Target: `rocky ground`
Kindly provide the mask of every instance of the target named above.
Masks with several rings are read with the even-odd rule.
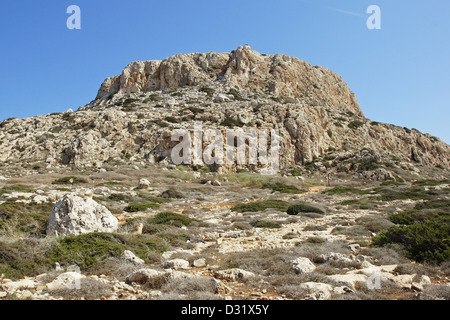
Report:
[[[146,165],[141,167],[123,166],[106,172],[57,170],[51,173],[4,177],[0,207],[1,223],[0,297],[6,299],[272,299],[448,299],[450,288],[448,262],[415,262],[398,246],[373,246],[373,237],[394,225],[389,217],[429,201],[446,201],[444,210],[448,210],[448,180],[385,181],[381,182],[335,178],[329,187],[323,174],[308,171],[267,176],[246,172],[224,174],[196,171],[186,167]],[[57,238],[50,235],[51,212],[66,198],[80,199],[70,208],[71,219],[86,229],[89,224],[83,202],[94,201],[118,220],[114,230],[105,230],[93,225],[91,232]],[[286,208],[290,205],[299,203],[311,206],[295,215]],[[12,209],[25,215],[8,216]],[[393,198],[381,198],[394,193]],[[412,190],[419,193],[406,194]]]
[[[294,57],[261,54],[244,45],[231,52],[182,54],[159,61],[139,61],[129,64],[120,75],[106,79],[92,102],[78,109],[21,119],[11,118],[0,123],[0,299],[401,299],[449,299],[449,215],[450,146],[438,138],[417,130],[369,120],[364,115],[353,93],[340,76],[325,68],[311,65]],[[193,130],[199,123],[204,130],[215,129],[223,133],[233,129],[279,131],[279,149],[266,149],[258,155],[278,150],[279,169],[275,175],[263,175],[270,166],[259,158],[256,163],[176,165],[171,153],[179,141],[170,140],[175,129]],[[244,147],[250,154],[251,144],[248,139]],[[202,152],[211,145],[203,139]]]

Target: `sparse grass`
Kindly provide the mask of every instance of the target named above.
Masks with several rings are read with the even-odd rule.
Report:
[[[450,184],[450,180],[449,179],[441,180],[436,180],[429,179],[425,180],[421,180],[413,182],[413,185],[418,186],[436,186],[444,184]]]
[[[298,194],[306,192],[306,190],[304,189],[300,189],[296,186],[292,185],[288,185],[281,183],[277,183],[273,184],[264,184],[262,188],[265,189],[269,189],[273,191],[271,192],[276,192],[294,194]]]
[[[4,242],[0,241],[0,273],[11,279],[20,279],[26,276],[33,276],[47,272],[54,267],[47,260],[47,255],[54,249],[57,244],[55,239],[42,238],[44,239],[23,239],[12,242]]]
[[[0,204],[0,233],[13,235],[19,232],[25,233],[31,235],[36,235],[40,236],[45,235],[47,221],[51,211],[52,211],[54,204],[50,203],[39,204],[33,203],[25,203],[12,201],[8,201]]]
[[[90,182],[90,180],[89,179],[85,177],[67,176],[53,181],[52,184],[58,185],[73,184],[85,184]]]
[[[247,172],[243,172],[241,173],[229,174],[225,175],[229,181],[230,182],[235,182],[240,184],[245,187],[260,188],[267,184],[271,183],[271,182],[274,178],[273,176],[267,175],[263,175],[255,173]]]
[[[34,188],[33,188],[29,186],[17,184],[18,185],[8,185],[0,189],[0,196],[1,196],[6,193],[13,192],[18,192],[31,193],[35,191]]]
[[[51,291],[52,296],[56,296],[61,297],[65,300],[81,300],[79,299],[88,300],[100,299],[103,297],[111,297],[114,293],[110,285],[99,280],[91,278],[81,278],[80,281],[80,288],[75,290],[71,288],[62,288],[55,290]]]
[[[364,194],[369,194],[372,192],[369,190],[363,190],[352,187],[343,186],[339,186],[334,188],[323,191],[323,193],[331,195],[341,194],[345,194],[347,193],[363,195]]]

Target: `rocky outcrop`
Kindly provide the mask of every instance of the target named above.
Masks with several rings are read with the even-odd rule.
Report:
[[[356,178],[376,180],[395,179],[388,164],[416,172],[418,167],[436,167],[448,169],[450,164],[450,147],[438,138],[415,130],[371,121],[364,117],[353,94],[338,75],[322,67],[313,67],[297,58],[280,55],[263,55],[245,46],[229,53],[204,53],[181,54],[159,61],[133,62],[125,68],[121,75],[107,79],[101,86],[96,100],[74,112],[38,116],[22,119],[8,119],[0,124],[0,162],[44,162],[47,168],[60,166],[91,167],[99,168],[112,163],[144,163],[171,165],[172,150],[180,142],[170,140],[175,129],[190,129],[192,139],[195,123],[201,123],[203,130],[214,129],[222,132],[239,127],[245,130],[252,129],[278,130],[280,137],[279,163],[281,170],[299,166],[307,166],[323,173],[335,172],[355,174]],[[267,168],[261,162],[255,165],[223,164],[210,165],[210,169],[222,173],[233,172],[243,167],[260,172]],[[208,146],[207,142],[201,141],[203,150]]]
[[[78,235],[93,232],[113,232],[117,230],[118,226],[118,219],[112,215],[110,211],[105,207],[88,197],[83,197],[68,195],[61,200],[57,202],[50,215],[50,216],[47,228],[47,235],[51,236],[74,235]]]
[[[202,53],[180,54],[173,56],[161,61],[139,61],[129,64],[123,71],[121,75],[106,79],[99,90],[97,99],[119,93],[123,94],[181,88],[187,86],[209,85],[215,82],[230,88],[237,87],[244,89],[256,89],[269,92],[274,95],[298,98],[300,102],[312,105],[325,105],[340,111],[349,111],[362,116],[363,114],[354,95],[339,75],[325,68],[318,66],[313,66],[295,57],[280,54],[272,55],[264,55],[252,50],[247,44],[229,53]]]

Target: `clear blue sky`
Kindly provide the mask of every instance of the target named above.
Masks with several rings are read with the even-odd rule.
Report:
[[[247,43],[255,50],[265,54],[284,53],[330,69],[341,75],[355,93],[366,116],[373,120],[409,127],[437,136],[450,144],[450,1],[446,0],[275,0],[167,0],[163,1],[143,0],[54,0],[36,1],[3,1],[0,8],[0,120],[10,117],[23,117],[75,109],[92,101],[105,77],[119,74],[130,61],[161,59],[177,53],[202,52],[227,52]],[[370,30],[366,28],[367,8],[371,4],[379,5],[382,15],[382,30]],[[66,29],[67,7],[74,4],[81,8],[81,30]]]

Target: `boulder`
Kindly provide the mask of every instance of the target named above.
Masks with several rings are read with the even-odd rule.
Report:
[[[316,268],[316,267],[308,258],[304,257],[300,257],[295,259],[290,262],[292,265],[294,269],[297,274],[306,273],[314,271]]]
[[[132,252],[128,250],[125,250],[124,252],[124,256],[125,260],[130,262],[136,264],[136,265],[145,264],[145,261],[142,259],[138,257]]]
[[[428,276],[424,275],[421,275],[423,276],[417,276],[412,282],[412,289],[419,291],[423,291],[426,286],[430,286],[432,283],[431,284],[431,280]]]
[[[205,267],[206,265],[207,264],[205,259],[203,258],[198,259],[193,261],[193,266],[197,268]]]
[[[133,283],[133,282],[137,283],[142,284],[162,278],[166,278],[168,274],[164,271],[162,271],[146,268],[143,269],[140,269],[130,274],[126,279],[126,283],[129,284]]]
[[[333,293],[333,288],[331,285],[322,283],[311,282],[305,282],[307,283],[302,283],[299,287],[307,292],[307,299],[318,300],[328,300],[331,296],[332,291]]]
[[[255,276],[255,274],[251,272],[237,268],[233,268],[233,269],[222,270],[214,272],[214,277],[220,280],[237,281],[242,280],[246,280]]]
[[[346,264],[351,263],[355,261],[355,257],[352,255],[349,257],[340,253],[330,252],[328,253],[319,255],[313,260],[316,262],[321,263],[330,262],[332,261],[341,263]]]
[[[138,189],[148,189],[150,187],[150,183],[147,179],[143,178],[139,180],[138,185]]]
[[[337,286],[343,286],[347,287],[353,291],[357,290],[356,289],[355,287],[357,282],[362,282],[366,283],[369,277],[363,274],[335,274],[337,275],[332,275],[328,276],[329,279],[335,282]]]
[[[166,261],[164,264],[164,268],[169,269],[188,269],[190,266],[189,262],[183,259],[171,259],[173,260]]]
[[[4,283],[1,286],[3,290],[9,293],[13,293],[18,290],[31,289],[35,288],[38,284],[36,282],[30,279],[22,279],[24,280],[16,281],[12,281]]]
[[[56,278],[56,279],[46,285],[47,289],[47,290],[51,291],[67,289],[80,289],[82,279],[86,278],[85,276],[78,272],[66,272],[61,274]]]
[[[77,235],[95,232],[113,232],[117,230],[118,226],[118,219],[112,215],[110,211],[107,208],[88,197],[82,197],[71,195],[66,195],[62,200],[58,201],[51,212],[47,228],[47,235],[51,236],[72,235]]]

